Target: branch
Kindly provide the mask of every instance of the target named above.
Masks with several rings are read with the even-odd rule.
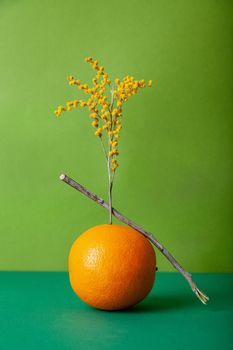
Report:
[[[132,221],[124,216],[120,212],[113,208],[112,209],[112,213],[117,219],[131,227],[139,232],[147,238],[153,245],[157,247],[159,251],[163,254],[176,270],[182,274],[189,284],[192,290],[203,304],[206,304],[209,299],[209,297],[199,290],[196,285],[192,278],[191,274],[186,271],[182,267],[178,262],[166,248],[150,233],[142,228]],[[109,210],[109,205],[101,198],[84,187],[66,175],[62,174],[59,179],[64,182],[80,192],[97,203],[103,207],[107,210]]]

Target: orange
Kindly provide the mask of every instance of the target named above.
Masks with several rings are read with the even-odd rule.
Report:
[[[105,224],[96,226],[89,229],[78,237],[73,244],[69,256],[69,274],[71,286],[76,294],[86,303],[96,308],[106,310],[116,310],[128,308],[136,304],[145,298],[150,291],[154,283],[156,268],[156,256],[153,247],[145,237],[135,230],[129,227],[125,226]]]

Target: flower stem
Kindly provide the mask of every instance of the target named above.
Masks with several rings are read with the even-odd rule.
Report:
[[[109,208],[109,224],[112,224],[112,197],[113,179],[111,165],[111,158],[110,153],[112,149],[111,143],[112,139],[112,137],[110,134],[108,137],[108,150],[109,150],[107,163],[108,173],[108,190]],[[111,94],[111,102],[109,112],[110,110],[110,115],[111,127],[110,131],[112,131],[112,113],[114,102],[114,85],[112,85],[111,88],[110,92]]]
[[[103,142],[102,138],[100,138],[101,145],[104,155],[105,159],[107,162],[108,164],[108,158],[104,143]]]
[[[111,172],[111,168],[110,157],[108,157],[108,185],[109,183],[108,190],[109,206],[109,224],[112,224],[112,190],[113,184]]]

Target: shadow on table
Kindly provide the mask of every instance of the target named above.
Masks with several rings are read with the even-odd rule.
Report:
[[[154,312],[174,310],[182,310],[194,305],[195,301],[192,295],[158,295],[152,296],[154,295],[150,296],[149,296],[142,302],[130,309],[126,310],[126,312],[132,312],[136,313],[143,312]]]

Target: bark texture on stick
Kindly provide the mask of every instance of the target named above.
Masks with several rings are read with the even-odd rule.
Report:
[[[206,304],[209,299],[207,295],[206,295],[197,288],[197,286],[193,280],[191,274],[184,269],[167,249],[149,232],[145,230],[139,226],[131,220],[127,218],[116,209],[112,208],[112,213],[117,219],[138,231],[143,235],[163,254],[176,270],[182,274],[189,284],[192,290],[203,304]],[[83,186],[72,179],[68,176],[63,174],[59,176],[61,180],[80,192],[97,203],[103,207],[107,210],[109,210],[109,205],[101,198],[87,189]]]

